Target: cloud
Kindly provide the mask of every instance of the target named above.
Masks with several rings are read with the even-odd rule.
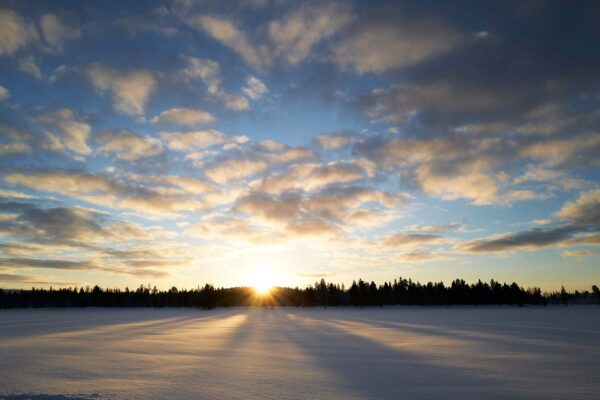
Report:
[[[54,150],[63,150],[65,147],[70,150],[79,155],[91,155],[92,149],[88,146],[87,142],[91,129],[90,125],[84,122],[78,121],[74,112],[71,109],[63,108],[53,112],[44,114],[38,117],[39,122],[53,126],[57,130],[46,132],[49,139],[48,147]]]
[[[402,75],[386,75],[386,85],[359,96],[358,106],[370,119],[396,125],[408,123],[410,128],[429,134],[440,134],[455,127],[472,125],[506,126],[502,133],[522,132],[527,136],[555,135],[570,136],[575,132],[592,131],[597,123],[597,107],[576,107],[581,99],[592,100],[595,91],[588,83],[598,79],[598,61],[590,47],[577,47],[594,34],[595,26],[587,16],[596,12],[589,4],[581,4],[570,10],[578,22],[579,29],[568,36],[557,24],[549,22],[553,15],[561,15],[566,11],[561,4],[547,6],[542,12],[523,18],[513,19],[513,10],[501,15],[494,15],[494,19],[506,21],[506,25],[494,27],[487,35],[466,33],[473,27],[467,27],[462,19],[441,10],[436,14],[449,21],[444,25],[463,37],[449,50],[424,59],[404,70]],[[375,32],[390,24],[400,32],[406,27],[417,33],[421,19],[431,20],[431,11],[412,5],[397,7],[373,7],[364,25],[372,25]],[[365,61],[362,69],[392,72],[394,63],[390,60],[406,60],[401,52],[388,51],[387,42],[392,47],[403,40],[385,41],[385,35],[381,32],[381,42],[372,48],[375,55],[379,48],[383,54],[371,65]],[[360,60],[369,60],[365,57],[358,58],[351,51],[348,66],[357,69]],[[421,34],[423,38],[434,37],[437,30],[421,24],[428,31]],[[548,43],[563,43],[558,52],[548,52]],[[361,37],[360,22],[348,37]],[[429,47],[416,45],[415,52],[425,51]],[[414,13],[419,8],[430,16]],[[452,37],[450,32],[438,38],[443,42],[445,36]],[[528,41],[532,34],[538,39]],[[387,25],[381,21],[393,21]],[[458,24],[453,29],[449,24]]]
[[[48,240],[59,241],[71,240],[90,241],[96,241],[102,230],[101,226],[92,217],[93,213],[83,209],[69,208],[59,208],[41,209],[32,207],[21,214],[17,219],[18,222],[23,223],[25,228],[30,230],[31,233],[35,232],[34,236],[42,237]]]
[[[524,174],[511,180],[511,174],[522,169],[521,165],[527,158],[522,155],[522,151],[529,143],[518,143],[522,137],[514,138],[475,136],[462,132],[454,135],[436,136],[424,138],[373,136],[354,142],[352,150],[354,156],[364,158],[375,164],[381,173],[398,172],[403,178],[429,195],[447,200],[467,199],[476,205],[502,204],[507,205],[520,201],[550,198],[556,188],[566,189],[584,185],[584,182],[569,178],[566,171],[551,170],[544,166],[526,166]],[[523,187],[524,184],[558,177],[559,186],[551,185]],[[590,152],[584,157],[593,157]]]
[[[55,82],[67,71],[67,67],[65,65],[61,65],[56,68],[55,68],[53,72],[48,78],[48,82],[51,83],[51,84]]]
[[[35,61],[34,57],[31,55],[24,57],[19,60],[19,66],[22,71],[31,75],[35,78],[39,80],[43,79],[44,75],[39,68]]]
[[[21,269],[45,269],[58,270],[81,271],[98,271],[133,275],[138,277],[161,278],[170,275],[166,271],[148,268],[149,267],[164,266],[164,261],[156,260],[140,261],[131,261],[128,263],[116,262],[109,263],[108,260],[90,259],[78,259],[74,260],[70,259],[32,258],[6,258],[0,257],[0,268]]]
[[[288,65],[294,66],[299,64],[310,56],[312,49],[320,42],[332,36],[352,21],[353,16],[347,8],[334,2],[319,6],[302,6],[289,11],[280,20],[274,20],[257,30],[263,34],[259,37],[253,37],[236,26],[234,22],[224,17],[205,15],[193,16],[187,19],[188,23],[192,26],[203,31],[217,41],[230,48],[236,53],[248,64],[257,68],[269,68],[276,62],[282,62]]]
[[[248,77],[246,80],[246,86],[242,88],[242,93],[251,100],[256,101],[263,97],[268,91],[267,87],[263,82],[258,79],[254,77]]]
[[[522,94],[517,90],[513,91],[502,90],[494,91],[482,84],[471,82],[458,82],[438,80],[430,82],[395,86],[385,89],[379,88],[361,96],[359,100],[359,106],[367,116],[375,120],[396,124],[402,124],[417,116],[421,116],[440,119],[464,118],[482,116],[503,108],[512,102],[518,103],[518,99]]]
[[[306,177],[303,184],[306,190],[311,190],[333,184],[342,184],[359,181],[365,178],[365,171],[360,166],[349,163],[331,163],[317,168],[311,172],[309,176]]]
[[[21,15],[14,11],[9,9],[0,9],[0,37],[2,38],[0,41],[0,55],[11,55],[15,53],[20,49],[25,47],[29,44],[37,41],[38,37],[37,31],[33,25],[25,21],[25,20]]]
[[[228,93],[222,90],[221,90],[216,93],[216,96],[225,106],[227,108],[234,111],[246,111],[251,109],[250,105],[248,101],[245,97],[239,95],[233,94]]]
[[[558,217],[572,224],[583,226],[590,225],[600,229],[600,190],[593,190],[580,194],[580,195],[576,202],[569,202],[565,204],[557,214]]]
[[[213,115],[208,112],[200,110],[187,108],[175,108],[164,111],[152,119],[152,124],[165,124],[167,123],[183,125],[188,125],[205,124],[214,121]]]
[[[370,159],[385,168],[398,167],[404,167],[437,161],[441,162],[446,161],[451,161],[463,158],[470,152],[474,152],[479,149],[483,150],[481,143],[475,140],[469,141],[469,150],[463,143],[450,137],[431,138],[423,139],[401,138],[394,138],[390,139],[379,136],[373,136],[356,142],[353,150],[356,156],[364,157]]]
[[[546,199],[551,196],[547,194],[543,193],[538,193],[532,190],[514,190],[508,191],[503,195],[503,200],[511,203],[515,201],[519,201],[539,199]]]
[[[5,220],[7,226],[3,230],[4,235],[23,238],[30,244],[36,244],[45,247],[73,246],[84,249],[92,249],[99,244],[109,242],[122,243],[130,241],[148,240],[163,235],[160,230],[145,228],[137,224],[127,221],[115,221],[96,211],[84,208],[72,207],[41,208],[35,205],[26,203],[19,203],[17,207],[11,207],[11,203],[0,203],[0,212],[10,211],[14,212],[14,218]],[[25,249],[31,253],[32,249]]]
[[[190,20],[192,26],[202,30],[216,40],[231,48],[237,53],[249,64],[256,66],[261,66],[268,60],[263,56],[266,56],[267,50],[265,46],[255,47],[252,45],[244,33],[237,29],[233,22],[227,19],[213,16],[201,15]]]
[[[438,233],[443,233],[456,230],[461,228],[463,224],[455,223],[449,223],[451,224],[439,225],[412,225],[407,227],[407,230],[415,232]]]
[[[165,6],[158,6],[156,7],[137,11],[136,13],[118,18],[116,22],[118,26],[123,28],[130,35],[134,37],[140,35],[149,33],[156,34],[171,38],[181,33],[180,29],[174,26],[172,9]]]
[[[544,104],[530,111],[523,122],[518,128],[519,132],[530,135],[553,135],[565,131],[592,125],[598,122],[600,111],[594,111],[586,113],[574,114],[570,112],[558,103],[551,103],[549,104]]]
[[[250,214],[252,218],[256,218],[274,226],[286,234],[305,236],[336,236],[340,233],[340,229],[331,222],[317,215],[313,215],[310,209],[303,207],[303,200],[296,198],[282,198],[278,199],[269,197],[259,196],[244,198],[236,207],[235,210],[241,212]]]
[[[383,240],[383,246],[390,247],[413,247],[417,246],[426,245],[439,244],[448,242],[448,239],[444,237],[439,235],[427,234],[414,234],[400,233],[396,233],[388,236]]]
[[[144,213],[160,216],[173,216],[176,212],[198,210],[206,208],[207,204],[180,190],[158,186],[150,187],[97,174],[54,170],[27,174],[15,172],[6,174],[3,178],[6,182],[39,191],[58,193],[65,196],[105,207],[131,209]]]
[[[19,59],[19,66],[20,70],[32,76],[38,80],[42,80],[46,79],[51,84],[55,82],[67,71],[67,67],[64,65],[57,67],[49,74],[45,74],[40,68],[36,61],[35,56],[29,55]]]
[[[281,150],[268,153],[264,155],[270,162],[275,164],[282,163],[287,163],[305,161],[310,161],[316,159],[315,153],[311,150],[301,147],[290,147],[284,146]]]
[[[169,184],[177,187],[189,193],[198,194],[203,194],[209,192],[213,192],[217,189],[214,186],[207,182],[197,179],[189,177],[177,176],[171,176],[167,175],[159,178],[160,181],[165,182]]]
[[[20,192],[9,190],[0,189],[0,198],[3,199],[9,198],[12,199],[32,199],[35,197]]]
[[[489,36],[480,40],[468,39],[443,57],[422,61],[418,67],[409,68],[396,85],[375,89],[358,97],[356,105],[380,129],[391,124],[402,126],[401,134],[371,136],[355,142],[351,151],[355,157],[363,157],[375,163],[381,173],[397,174],[429,195],[448,200],[469,199],[476,205],[509,204],[518,201],[549,198],[555,191],[591,187],[588,182],[568,176],[573,167],[594,168],[598,163],[596,155],[600,148],[599,136],[595,133],[598,117],[593,107],[584,109],[577,107],[579,99],[591,99],[591,93],[585,82],[597,73],[589,64],[572,62],[570,58],[552,68],[546,68],[552,62],[545,51],[535,46],[520,47],[517,38],[493,38]],[[497,70],[497,54],[505,54],[507,62],[501,72]],[[531,66],[524,68],[526,60],[539,66],[537,74],[529,73]],[[549,25],[543,27],[558,35],[563,35]],[[510,36],[513,32],[503,32]]]
[[[178,77],[186,81],[201,80],[207,87],[207,91],[211,99],[215,99],[224,104],[226,108],[235,111],[246,111],[251,109],[248,99],[256,100],[262,96],[266,91],[266,87],[262,82],[255,78],[248,78],[247,85],[242,90],[248,97],[230,93],[222,88],[222,79],[219,64],[215,61],[191,57],[183,57],[186,62],[186,66],[177,72]],[[255,96],[255,98],[250,97]]]
[[[249,177],[256,174],[264,171],[269,167],[269,163],[263,160],[228,159],[219,162],[205,169],[204,174],[212,180],[220,184],[225,184],[234,181]]]
[[[284,171],[280,173],[273,173],[253,183],[253,189],[259,192],[277,195],[289,190],[300,188],[304,188],[304,183],[308,176],[316,170],[319,166],[319,164],[313,163],[301,163],[292,165]]]
[[[508,233],[494,236],[490,238],[479,239],[463,243],[458,246],[459,250],[471,253],[499,252],[524,249],[529,250],[535,250],[540,248],[561,245],[559,246],[597,245],[592,238],[590,242],[590,234],[594,235],[600,227],[600,189],[581,193],[576,202],[568,202],[555,214],[564,221],[565,225],[547,229],[537,228],[516,233]]]
[[[293,164],[287,169],[281,173],[277,174],[270,174],[260,181],[255,183],[254,188],[259,191],[272,194],[280,194],[286,191],[293,190],[312,191],[332,185],[341,185],[362,180],[366,177],[364,169],[355,164],[349,163],[338,162],[325,165],[314,163],[307,163]]]
[[[253,223],[249,220],[242,217],[238,218],[219,214],[203,216],[200,221],[185,231],[188,234],[206,239],[224,239],[244,242],[248,242],[257,244],[278,241],[278,239],[272,238],[269,231],[262,228]]]
[[[354,191],[358,189],[348,189],[347,184],[354,184],[366,180],[370,175],[360,161],[347,161],[324,164],[318,163],[314,154],[306,153],[303,157],[293,162],[280,172],[269,174],[251,183],[250,187],[253,191],[275,195],[281,195],[287,192],[311,192],[331,190],[338,191],[340,195],[346,190]],[[279,160],[271,158],[271,162],[274,166]]]
[[[301,238],[342,239],[346,233],[360,228],[376,226],[389,220],[393,209],[400,206],[404,200],[390,194],[365,187],[345,187],[313,192],[300,192],[272,195],[259,191],[243,192],[230,209],[211,216],[204,216],[199,223],[189,228],[189,233],[208,239],[231,239],[237,242],[256,243],[268,243],[292,241]]]
[[[346,7],[332,2],[318,6],[308,5],[289,12],[280,20],[271,21],[268,25],[268,33],[273,45],[273,53],[290,65],[297,65],[309,57],[314,46],[323,40],[329,38],[352,21],[354,17]]]
[[[495,236],[488,239],[479,239],[463,243],[458,246],[459,251],[470,253],[483,253],[502,252],[514,250],[536,250],[545,247],[554,246],[571,238],[580,230],[571,226],[557,227],[559,228],[545,229],[537,228],[527,231],[515,233],[509,233]]]
[[[441,254],[437,252],[434,252],[422,250],[417,250],[394,255],[391,257],[394,261],[404,263],[422,263],[432,261],[450,260],[452,258],[446,255]]]
[[[347,132],[334,132],[336,133],[325,134],[319,135],[316,140],[320,147],[326,150],[335,150],[343,147],[352,143],[354,139],[354,134]]]
[[[116,111],[122,113],[135,116],[140,116],[144,114],[145,107],[150,95],[156,89],[156,81],[153,75],[149,72],[145,70],[135,70],[126,74],[121,73],[113,69],[96,64],[87,68],[86,73],[88,78],[96,90],[102,93],[108,93],[112,94],[113,100],[113,106]]]
[[[0,143],[0,156],[11,154],[16,154],[31,153],[31,146],[25,143]]]
[[[230,141],[235,141],[236,139],[228,136],[223,133],[216,130],[206,130],[202,131],[180,132],[161,132],[160,134],[162,139],[166,142],[169,149],[176,151],[192,152],[193,150],[204,149],[217,145],[225,144]]]
[[[583,133],[585,134],[576,135],[566,138],[555,138],[538,141],[521,146],[520,150],[521,156],[544,161],[547,165],[556,166],[569,162],[576,158],[580,160],[594,160],[594,156],[600,149],[600,135],[596,133]]]
[[[24,275],[6,274],[0,273],[0,281],[5,282],[30,282],[36,278],[33,277],[28,275]]]
[[[381,73],[389,70],[413,65],[447,52],[459,46],[464,40],[464,35],[441,19],[429,17],[430,18],[404,18],[400,20],[396,18],[386,21],[367,19],[365,23],[352,30],[352,33],[336,46],[334,52],[335,62],[343,68],[351,68],[360,73]]]
[[[81,31],[64,24],[55,14],[45,14],[40,19],[40,27],[46,42],[54,51],[62,51],[66,41],[77,39],[81,37]]]
[[[205,175],[217,183],[224,184],[234,182],[238,184],[243,180],[265,172],[272,168],[281,169],[288,165],[315,160],[316,156],[314,152],[302,147],[292,147],[273,141],[265,141],[257,143],[249,142],[245,136],[240,137],[229,137],[229,143],[223,146],[223,151],[211,159],[206,161],[203,166]]]
[[[0,267],[9,268],[38,268],[51,269],[74,270],[88,270],[97,268],[94,264],[88,261],[79,261],[63,260],[45,259],[23,258],[0,258]]]
[[[122,208],[135,210],[145,214],[155,215],[161,217],[181,217],[180,212],[197,211],[207,209],[210,205],[205,203],[200,200],[188,195],[184,195],[180,192],[171,194],[169,190],[163,192],[159,189],[152,190],[140,190],[138,194],[131,195],[124,198],[118,203],[118,207]]]
[[[78,198],[85,200],[96,200],[96,204],[101,203],[108,206],[116,201],[116,197],[126,191],[126,187],[120,183],[112,179],[103,176],[86,173],[74,173],[66,171],[45,171],[39,173],[31,174],[27,174],[16,172],[9,173],[4,175],[4,180],[9,183],[16,185],[23,186],[34,190],[58,193],[68,196]]]
[[[258,192],[254,192],[240,198],[232,210],[245,216],[248,221],[265,229],[269,232],[277,232],[276,236],[282,240],[294,239],[296,237],[310,237],[343,238],[346,233],[366,227],[372,227],[388,221],[394,215],[389,212],[403,204],[404,199],[400,196],[396,196],[367,187],[346,186],[344,187],[334,187],[314,192],[297,192],[274,195]]]
[[[20,128],[15,128],[11,126],[4,124],[0,123],[0,137],[15,141],[19,141],[30,142],[34,137],[30,131],[26,129]]]
[[[487,205],[502,202],[502,199],[499,194],[499,180],[503,180],[504,175],[489,172],[485,161],[477,161],[458,165],[455,170],[450,172],[447,170],[443,169],[443,165],[437,166],[429,164],[419,167],[416,171],[416,179],[420,187],[426,193],[447,200],[454,200],[463,198],[471,199],[474,205]]]
[[[120,131],[118,132],[104,132],[97,136],[96,141],[101,144],[100,152],[104,154],[114,155],[117,159],[129,161],[135,160],[146,157],[152,157],[162,153],[163,151],[162,143],[157,139],[146,136],[144,137],[136,135],[127,131]]]
[[[564,177],[564,173],[554,170],[545,168],[538,165],[528,165],[524,174],[514,179],[514,183],[518,184],[530,182],[537,182],[554,181]]]
[[[207,85],[209,93],[213,94],[217,92],[222,82],[222,79],[220,75],[220,67],[218,63],[212,60],[203,59],[195,57],[182,56],[182,59],[186,62],[186,66],[178,71],[179,77],[188,81],[197,80],[201,80]]]
[[[593,257],[598,255],[598,252],[589,250],[564,250],[560,252],[563,257],[574,258],[578,260],[582,260],[586,258]]]
[[[3,101],[8,99],[9,97],[10,99],[10,91],[1,85],[0,86],[0,101]]]
[[[559,184],[562,189],[567,191],[572,190],[579,190],[591,187],[592,186],[590,181],[587,181],[582,179],[565,177],[559,181]]]

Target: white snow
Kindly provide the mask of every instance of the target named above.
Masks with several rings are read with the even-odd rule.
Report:
[[[380,309],[293,309],[236,308],[207,311],[188,309],[80,309],[0,310],[0,399],[222,399],[597,399],[600,392],[600,306],[570,306],[565,307],[451,307],[395,307]]]

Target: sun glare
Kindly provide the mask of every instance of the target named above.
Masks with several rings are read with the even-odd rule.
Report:
[[[272,290],[273,286],[268,284],[256,284],[254,287],[255,291],[259,294],[261,295],[265,295],[269,293]]]
[[[252,268],[249,272],[247,280],[248,281],[248,285],[253,287],[257,294],[263,295],[267,295],[272,291],[273,287],[278,285],[277,278],[279,274],[277,270],[269,267],[262,266],[260,267]]]

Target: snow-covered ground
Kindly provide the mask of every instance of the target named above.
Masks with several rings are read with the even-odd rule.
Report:
[[[492,307],[348,309],[223,309],[212,311],[185,309],[88,309],[0,310],[0,399],[66,400],[71,399],[597,399],[600,393],[600,307],[570,306],[566,307]]]

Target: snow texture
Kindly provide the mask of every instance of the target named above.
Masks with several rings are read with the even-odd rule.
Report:
[[[276,309],[242,308],[203,311],[191,309],[78,309],[0,310],[0,400],[196,399],[597,399],[600,392],[600,306],[566,306],[562,307],[398,307],[366,309]]]

